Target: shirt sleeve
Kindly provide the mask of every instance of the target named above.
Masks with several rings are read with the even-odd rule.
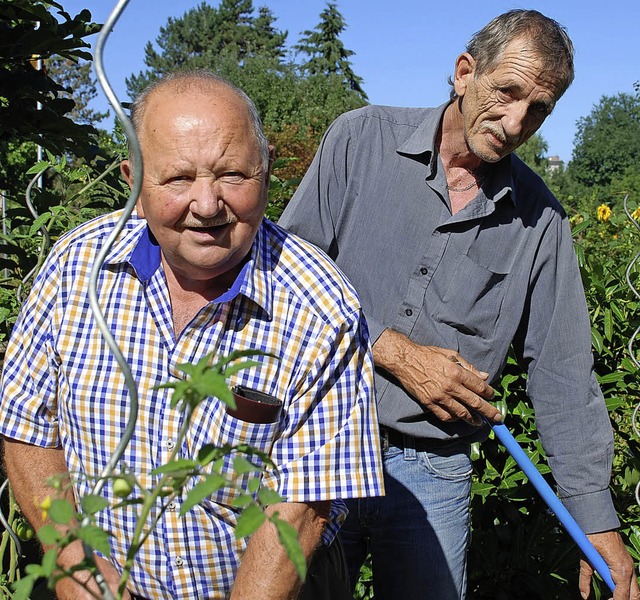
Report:
[[[340,252],[339,240],[336,232],[343,209],[352,168],[353,150],[356,141],[347,116],[343,115],[334,121],[325,134],[310,166],[297,190],[278,221],[279,225],[324,250],[336,262]],[[387,327],[371,314],[367,314],[367,322],[370,339],[373,344]]]
[[[6,351],[2,379],[0,383],[0,436],[42,447],[55,447],[59,446],[57,414],[57,363],[54,356],[51,320],[54,314],[57,294],[58,270],[55,259],[51,256],[41,270],[14,326]]]
[[[527,366],[528,377],[527,390],[535,409],[537,428],[563,503],[586,533],[595,533],[616,528],[619,524],[609,489],[613,451],[613,435],[605,402],[594,373],[588,310],[567,218],[557,215],[549,224],[539,248],[526,314],[515,342],[516,349]]]
[[[346,322],[339,326],[327,325],[315,339],[306,344],[291,399],[288,403],[285,427],[274,444],[270,454],[277,468],[266,472],[263,483],[275,489],[290,502],[306,502],[383,495],[381,456],[373,382],[373,368],[368,342],[366,324],[361,315],[357,319]]]

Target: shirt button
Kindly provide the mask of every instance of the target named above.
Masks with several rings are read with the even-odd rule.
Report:
[[[412,309],[408,308],[405,311],[406,316],[412,316],[413,312]]]
[[[183,566],[185,561],[184,560],[183,558],[178,556],[177,558],[176,556],[175,562],[174,560],[176,566],[179,567]]]
[[[176,505],[175,501],[171,501],[167,506],[167,510],[170,511],[175,511],[176,509]]]
[[[175,442],[173,440],[169,440],[166,442],[166,446],[169,451],[173,450],[175,446]]]
[[[422,267],[420,270],[420,272],[422,275],[426,275],[428,273],[428,269],[426,267]]]

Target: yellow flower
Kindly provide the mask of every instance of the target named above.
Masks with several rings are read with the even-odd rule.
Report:
[[[640,218],[640,206],[633,211],[631,215],[634,220],[638,221]]]
[[[611,216],[612,212],[609,206],[605,204],[601,204],[597,210],[597,217],[599,221],[603,222],[607,222]]]
[[[46,520],[48,516],[48,512],[51,506],[51,497],[47,496],[39,505],[36,501],[36,505],[42,512],[42,520],[44,521]]]

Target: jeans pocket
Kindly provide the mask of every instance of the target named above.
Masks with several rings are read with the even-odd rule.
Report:
[[[452,481],[462,481],[470,478],[472,471],[472,462],[470,458],[470,449],[468,444],[454,444],[434,451],[421,451],[417,452],[417,456],[420,463],[429,473],[435,477]]]

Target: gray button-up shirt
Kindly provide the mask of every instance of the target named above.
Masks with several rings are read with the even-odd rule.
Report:
[[[329,128],[309,170],[278,223],[326,250],[353,282],[361,298],[373,343],[386,327],[402,333],[419,344],[454,349],[496,382],[504,368],[511,343],[528,376],[527,392],[535,408],[537,428],[564,503],[585,531],[590,533],[615,528],[618,524],[608,488],[613,450],[613,437],[606,407],[593,371],[589,317],[566,214],[540,178],[512,154],[493,166],[477,197],[456,215],[451,214],[444,171],[435,149],[435,139],[446,104],[434,110],[370,106],[343,115]],[[463,422],[442,423],[411,397],[386,372],[378,371],[375,379],[380,423],[419,438],[465,438],[471,441],[486,437],[488,427],[476,428]]]

